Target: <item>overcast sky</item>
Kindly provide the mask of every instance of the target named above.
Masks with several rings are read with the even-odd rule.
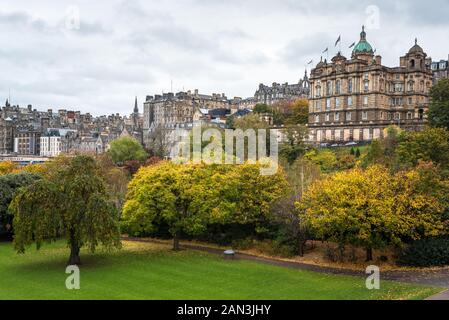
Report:
[[[350,57],[349,45],[358,40],[362,24],[367,25],[368,40],[383,58],[386,65],[395,67],[399,62],[399,56],[405,54],[418,38],[419,43],[434,60],[447,59],[449,51],[448,37],[449,31],[449,0],[424,1],[420,0],[384,1],[345,0],[339,1],[301,0],[158,0],[70,0],[2,0],[0,4],[0,99],[2,106],[11,91],[12,103],[24,106],[31,104],[37,109],[58,108],[74,109],[95,114],[131,113],[136,95],[141,109],[145,96],[169,92],[173,82],[173,91],[198,89],[203,93],[225,93],[229,97],[251,97],[260,83],[284,82],[295,83],[303,76],[306,63],[313,59],[315,66],[325,48],[329,47],[329,59],[336,53],[335,42],[341,33],[343,55]]]

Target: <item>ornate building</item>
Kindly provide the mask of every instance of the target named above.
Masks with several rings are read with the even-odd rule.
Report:
[[[448,60],[441,60],[438,62],[432,62],[431,67],[434,77],[434,84],[438,83],[438,81],[445,78],[449,78],[449,58],[448,56]]]
[[[432,72],[430,68],[431,61],[416,40],[414,45],[405,56],[401,57],[399,66],[392,68],[382,65],[382,56],[376,55],[368,40],[364,27],[360,36],[360,40],[353,50],[351,60],[338,53],[331,62],[321,61],[312,71],[310,79],[311,92],[309,102],[309,125],[311,141],[319,143],[329,142],[369,141],[381,137],[385,128],[391,125],[397,125],[406,130],[418,130],[422,128],[426,120],[429,98],[429,91],[432,85]]]
[[[305,98],[309,96],[310,89],[310,85],[308,76],[306,71],[303,79],[302,79],[296,84],[291,85],[287,83],[283,84],[273,83],[271,87],[261,84],[260,85],[254,96],[254,104],[261,104],[272,105],[280,102],[289,101],[294,101],[298,99]]]
[[[191,91],[184,92],[180,92],[176,94],[168,93],[162,95],[148,96],[144,105],[144,129],[146,133],[151,132],[158,128],[172,129],[189,126],[195,121],[200,120],[201,114],[201,109],[207,110],[222,109],[230,109],[235,105],[230,102],[238,100],[228,100],[225,94],[215,94],[209,95],[199,94],[196,89],[193,94]],[[238,104],[234,107],[238,108]]]

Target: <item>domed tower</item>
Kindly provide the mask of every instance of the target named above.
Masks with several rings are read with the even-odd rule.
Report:
[[[401,57],[401,67],[405,67],[411,70],[421,70],[423,71],[427,69],[426,61],[427,55],[424,51],[421,46],[418,45],[418,41],[419,40],[415,39],[415,44],[408,52],[404,57]]]
[[[362,30],[362,31],[360,35],[360,40],[358,44],[355,47],[352,53],[352,58],[355,59],[360,59],[368,61],[372,61],[374,56],[374,51],[372,47],[368,41],[367,40],[367,35],[365,31],[365,27],[363,25]]]

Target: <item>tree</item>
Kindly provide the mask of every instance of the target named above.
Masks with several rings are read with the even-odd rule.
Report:
[[[114,162],[117,164],[123,165],[126,161],[130,161],[135,160],[143,162],[148,158],[148,154],[145,151],[143,147],[138,141],[133,138],[129,137],[122,137],[124,138],[117,139],[111,142],[110,148],[108,152],[111,156]]]
[[[268,129],[269,126],[267,122],[263,121],[257,113],[251,113],[241,118],[235,119],[234,123],[234,127],[237,129],[246,130],[251,129],[255,130],[264,129]]]
[[[15,232],[14,245],[16,250],[20,253],[24,253],[27,247],[35,243],[38,250],[45,241],[55,241],[60,237],[66,237],[70,251],[69,265],[77,265],[81,264],[80,255],[80,249],[86,245],[92,253],[100,243],[107,248],[120,247],[120,233],[118,223],[119,217],[114,205],[109,199],[105,183],[97,163],[93,158],[86,156],[79,156],[72,158],[59,158],[49,165],[43,179],[37,181],[19,191],[14,198],[9,208],[14,215],[13,223]]]
[[[307,153],[306,152],[305,158],[320,166],[322,171],[325,173],[329,173],[335,171],[338,166],[338,160],[336,154],[332,151],[328,149],[323,149],[325,150],[313,150]]]
[[[23,172],[24,173],[11,174],[0,176],[0,232],[12,233],[13,219],[13,215],[8,209],[8,208],[16,193],[20,188],[25,187],[29,185],[35,181],[41,178],[39,175],[31,173]]]
[[[174,146],[173,139],[170,135],[171,131],[160,127],[162,128],[156,128],[153,132],[149,134],[148,139],[148,144],[147,146],[150,152],[153,157],[157,157],[163,159],[169,156],[171,149]]]
[[[428,117],[431,125],[437,127],[445,128],[449,130],[449,79],[442,79],[434,86],[432,88],[430,92],[430,103]]]
[[[304,99],[299,99],[289,105],[289,109],[288,114],[285,120],[285,124],[288,125],[304,125],[308,124],[309,112],[309,104],[308,100]]]
[[[271,108],[268,105],[264,104],[258,104],[254,107],[253,111],[256,113],[269,113],[271,112]]]
[[[111,200],[115,203],[116,208],[120,214],[124,204],[127,191],[127,187],[130,180],[129,169],[120,168],[115,165],[109,154],[104,154],[97,157],[97,160],[100,171],[101,176],[104,178],[106,187]]]
[[[173,237],[173,250],[179,250],[179,240],[182,234],[187,234],[193,236],[203,233],[209,224],[226,224],[230,223],[245,224],[255,224],[268,217],[271,203],[280,197],[285,188],[283,175],[279,173],[274,176],[261,176],[260,171],[260,165],[207,165],[203,164],[193,165],[179,165],[165,162],[141,169],[130,183],[129,190],[123,213],[123,219],[131,233],[152,232],[160,224],[168,224],[170,233]],[[260,230],[264,225],[259,224]]]
[[[337,173],[324,180],[316,182],[306,193],[304,197],[297,205],[300,215],[309,225],[318,238],[338,243],[340,247],[349,244],[366,248],[367,261],[373,260],[373,249],[379,249],[391,245],[400,246],[408,239],[417,240],[426,236],[444,234],[447,230],[447,223],[443,214],[446,205],[440,200],[442,195],[449,190],[446,185],[439,180],[437,175],[428,173],[427,169],[419,168],[412,171],[391,175],[383,166],[372,166],[365,170],[357,169],[351,171]]]
[[[297,159],[304,154],[307,150],[306,140],[309,132],[307,127],[300,125],[291,125],[286,127],[283,131],[284,136],[284,140],[280,151],[280,155],[287,159],[290,165]]]
[[[218,204],[219,197],[218,192],[218,186],[214,182],[220,175],[213,175],[212,167],[204,165],[178,165],[168,162],[161,162],[153,166],[143,168],[138,172],[129,185],[129,191],[123,212],[123,218],[128,228],[132,233],[151,232],[159,223],[166,223],[173,238],[173,250],[179,250],[179,240],[182,233],[197,235],[204,231],[211,218],[212,213]]]
[[[399,162],[397,156],[396,149],[403,136],[404,132],[399,128],[395,126],[390,126],[384,130],[384,134],[383,138],[373,141],[368,149],[368,152],[363,156],[361,161],[362,167],[366,168],[372,165],[382,165],[386,167],[395,172],[399,169]]]
[[[3,175],[10,174],[14,172],[18,169],[18,166],[12,162],[10,161],[4,161],[0,162],[0,176]]]
[[[449,131],[444,128],[430,128],[430,127],[421,132],[408,132],[403,134],[402,140],[397,147],[396,153],[402,166],[411,167],[415,167],[421,161],[425,161],[427,162],[431,161],[435,164],[439,165],[443,168],[449,169]]]
[[[261,175],[261,164],[250,164],[246,163],[242,165],[233,166],[224,174],[224,178],[220,183],[220,199],[218,209],[223,219],[221,223],[231,223],[243,225],[251,224],[255,225],[257,233],[263,233],[266,229],[266,222],[270,216],[270,209],[272,204],[279,199],[289,194],[289,185],[286,179],[284,172],[280,167],[276,174],[267,176]]]

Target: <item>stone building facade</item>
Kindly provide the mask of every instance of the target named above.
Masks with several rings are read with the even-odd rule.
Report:
[[[287,101],[287,102],[296,100],[308,97],[310,92],[310,84],[308,76],[306,71],[303,79],[302,79],[296,84],[289,84],[287,83],[283,84],[273,83],[272,86],[267,86],[263,84],[259,84],[259,89],[255,92],[254,99],[254,104],[260,104],[273,105],[278,103]]]
[[[225,94],[215,94],[209,95],[199,94],[197,89],[193,92],[189,91],[176,93],[167,93],[162,95],[148,96],[144,105],[144,117],[143,122],[144,130],[147,134],[159,128],[172,129],[183,127],[191,124],[195,121],[200,120],[201,114],[200,109],[210,110],[221,109],[231,109],[232,103],[227,98]],[[240,100],[233,99],[234,103]]]
[[[321,61],[312,71],[310,79],[311,92],[309,100],[309,118],[310,140],[316,143],[330,143],[368,141],[382,137],[385,128],[392,125],[397,125],[406,130],[420,130],[426,122],[426,113],[428,109],[429,93],[432,83],[431,61],[415,40],[415,44],[400,60],[400,66],[391,68],[383,65],[381,55],[376,55],[372,47],[368,42],[366,33],[363,28],[358,45],[353,50],[351,60],[338,53],[331,62]]]
[[[433,71],[434,80],[434,84],[438,83],[440,79],[445,79],[449,78],[449,57],[448,55],[448,60],[441,60],[438,62],[432,62],[431,67],[432,73]]]

